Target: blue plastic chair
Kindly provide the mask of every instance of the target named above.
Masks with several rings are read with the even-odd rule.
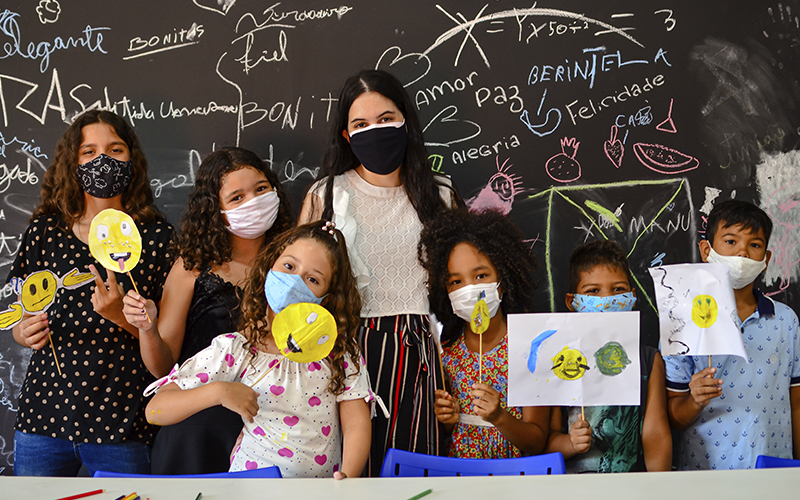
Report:
[[[780,468],[800,467],[800,460],[772,457],[770,456],[758,455],[755,467],[757,469]]]
[[[549,454],[518,458],[502,459],[465,459],[427,455],[408,452],[390,448],[387,452],[382,466],[380,477],[425,477],[448,476],[482,476],[505,475],[538,475],[565,474],[565,464],[562,454],[558,452]]]
[[[241,479],[244,478],[282,478],[278,465],[264,468],[243,471],[216,473],[181,475],[159,475],[131,474],[103,471],[96,471],[93,477],[118,478],[189,478],[193,479],[216,478]]]

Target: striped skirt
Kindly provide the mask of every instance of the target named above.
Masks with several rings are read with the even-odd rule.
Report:
[[[435,390],[442,387],[442,376],[436,343],[432,335],[427,316],[415,315],[400,315],[380,318],[365,318],[359,331],[360,340],[374,392],[381,397],[389,412],[388,420],[380,411],[373,421],[371,450],[368,465],[368,474],[372,477],[378,477],[387,448],[393,448],[420,453],[438,455],[441,450],[439,425],[434,413]]]

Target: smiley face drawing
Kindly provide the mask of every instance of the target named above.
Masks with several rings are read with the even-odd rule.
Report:
[[[106,269],[117,272],[126,273],[132,270],[138,263],[140,259],[142,246],[141,236],[132,218],[123,212],[113,209],[105,209],[96,215],[92,221],[89,234],[89,246],[92,256],[100,262]]]
[[[329,311],[320,305],[309,303],[296,303],[288,306],[274,317],[272,328],[273,339],[280,350],[289,360],[304,363],[309,363],[321,360],[330,354],[337,337],[337,328],[335,320]]]
[[[698,295],[692,299],[691,319],[699,328],[708,328],[714,324],[717,318],[718,312],[718,306],[716,301],[711,295]]]
[[[16,278],[12,281],[12,286],[20,298],[17,302],[10,304],[9,309],[0,312],[0,329],[5,330],[12,328],[22,319],[24,313],[33,314],[38,314],[47,310],[55,301],[58,288],[74,289],[92,282],[95,276],[91,273],[81,273],[75,268],[61,278],[49,270],[43,270],[32,273],[23,281]]]
[[[589,368],[586,364],[586,358],[578,349],[570,349],[568,345],[561,349],[552,359],[553,365],[552,369],[555,375],[561,379],[567,381],[580,379]]]

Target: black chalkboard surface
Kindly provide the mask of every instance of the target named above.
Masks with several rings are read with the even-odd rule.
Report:
[[[704,217],[716,201],[732,197],[753,201],[770,211],[776,226],[770,246],[774,256],[762,286],[778,299],[797,307],[800,216],[798,125],[800,41],[799,1],[605,1],[572,0],[521,2],[504,0],[354,1],[140,0],[135,2],[28,0],[0,6],[0,276],[5,278],[38,197],[42,176],[53,157],[55,144],[73,117],[84,110],[99,107],[120,113],[134,125],[148,157],[153,188],[159,207],[176,223],[202,156],[221,146],[238,145],[258,152],[289,187],[297,209],[304,190],[316,177],[338,90],[348,76],[365,68],[384,68],[400,77],[417,106],[434,169],[449,174],[470,206],[503,209],[521,228],[540,262],[539,311],[565,311],[566,267],[572,247],[589,239],[610,238],[624,245],[637,280],[646,343],[657,343],[657,323],[648,266],[697,260],[696,244],[704,231]],[[5,333],[0,341],[0,470],[11,473],[16,400],[30,354]],[[12,299],[9,287],[3,288],[3,309]]]

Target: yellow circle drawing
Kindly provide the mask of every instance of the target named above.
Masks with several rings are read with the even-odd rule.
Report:
[[[711,295],[699,295],[694,298],[692,302],[691,319],[699,328],[707,328],[713,325],[717,319],[718,311],[718,306],[716,301]]]
[[[32,273],[28,276],[23,284],[20,294],[20,299],[26,312],[35,314],[44,310],[54,301],[59,284],[57,276],[52,272],[48,270],[43,270]]]
[[[113,209],[106,209],[97,214],[91,222],[89,237],[89,246],[92,256],[100,262],[106,269],[122,273],[126,273],[130,271],[138,264],[141,254],[142,245],[141,236],[132,218],[123,212]]]
[[[286,357],[294,362],[309,363],[321,360],[330,354],[337,337],[337,327],[333,316],[322,306],[310,303],[295,303],[287,307],[275,316],[272,327],[272,335],[277,346]]]
[[[561,349],[552,359],[553,365],[552,370],[556,376],[563,380],[576,380],[581,378],[589,367],[586,363],[586,358],[578,349],[570,349],[568,345]]]
[[[482,297],[476,304],[471,315],[470,327],[474,333],[480,335],[488,329],[490,321],[488,305]]]

